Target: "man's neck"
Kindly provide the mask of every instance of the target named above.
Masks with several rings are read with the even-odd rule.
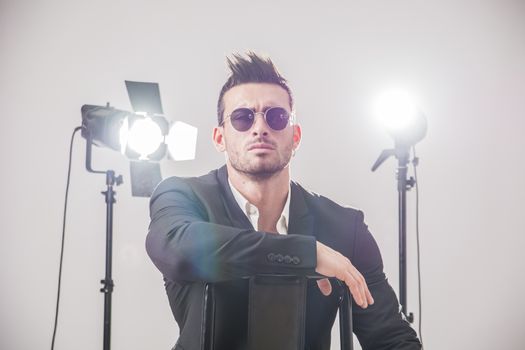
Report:
[[[290,186],[290,175],[288,166],[279,172],[267,177],[253,177],[238,171],[227,162],[228,176],[233,185],[247,200],[258,208],[262,212],[270,214],[271,216],[280,215],[284,207]]]

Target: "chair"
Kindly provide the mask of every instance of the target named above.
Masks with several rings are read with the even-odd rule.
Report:
[[[249,278],[248,285],[248,321],[246,325],[246,339],[241,340],[246,350],[304,350],[305,340],[306,298],[308,277],[300,276],[276,275],[258,275]],[[225,348],[225,344],[231,344],[234,340],[228,337],[228,327],[244,327],[243,323],[233,323],[216,321],[221,319],[228,310],[228,306],[216,301],[233,299],[221,288],[221,284],[208,283],[205,287],[203,337],[204,341],[203,350],[221,350]],[[340,298],[339,307],[340,341],[342,350],[353,350],[352,331],[352,304],[349,289],[345,287]]]

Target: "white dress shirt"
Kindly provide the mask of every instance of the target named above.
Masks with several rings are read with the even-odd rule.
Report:
[[[257,207],[249,202],[233,185],[229,178],[228,180],[229,184],[234,197],[238,204],[249,220],[254,228],[258,230],[259,211]],[[277,222],[276,227],[278,233],[283,235],[287,234],[288,230],[289,207],[290,201],[290,195],[291,189],[289,188],[286,201],[283,210],[279,219]]]

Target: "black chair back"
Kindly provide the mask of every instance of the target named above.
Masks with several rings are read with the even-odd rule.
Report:
[[[299,276],[267,275],[257,275],[249,278],[247,295],[248,299],[248,311],[247,318],[230,322],[215,322],[219,320],[223,320],[228,311],[228,306],[221,302],[228,299],[227,303],[243,302],[247,301],[232,299],[230,295],[225,295],[219,284],[207,284],[205,288],[204,302],[205,308],[204,320],[202,332],[203,338],[203,350],[221,350],[236,344],[238,349],[255,350],[304,350],[305,344],[305,329],[306,309],[307,277]],[[339,306],[340,344],[342,350],[353,350],[352,327],[352,302],[348,288],[344,287]],[[230,334],[246,334],[246,339],[229,339]],[[228,331],[236,326],[237,333]]]

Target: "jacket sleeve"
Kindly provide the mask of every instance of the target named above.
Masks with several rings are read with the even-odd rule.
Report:
[[[315,238],[301,235],[279,235],[222,225],[209,221],[209,214],[190,186],[184,179],[173,177],[162,182],[153,193],[150,202],[150,220],[149,232],[146,239],[146,249],[153,262],[166,278],[175,281],[199,281],[214,282],[267,273],[305,275],[314,274],[316,263]],[[280,254],[283,259],[275,259]],[[287,255],[291,259],[285,259]]]
[[[421,349],[421,345],[415,332],[400,311],[400,307],[396,295],[387,280],[383,271],[383,264],[379,249],[363,220],[363,213],[359,212],[356,222],[356,232],[353,257],[352,262],[365,278],[374,301],[374,305],[369,305],[367,309],[363,309],[358,306],[353,306],[353,322],[354,332],[364,350],[378,350],[382,349],[389,350],[412,350]]]

